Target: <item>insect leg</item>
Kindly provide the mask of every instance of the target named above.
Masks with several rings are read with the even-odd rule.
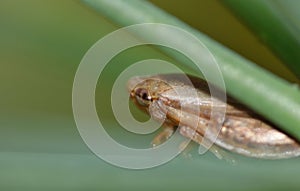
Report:
[[[175,127],[171,125],[164,125],[164,127],[162,131],[163,132],[161,132],[157,135],[155,137],[152,141],[151,143],[153,147],[157,146],[161,144],[167,140],[171,137],[175,130]]]
[[[217,158],[227,160],[225,161],[229,162],[233,164],[236,163],[235,159],[225,150],[221,148],[214,144],[207,144],[210,143],[209,140],[205,139],[202,135],[193,129],[189,127],[185,126],[181,126],[180,129],[180,133],[184,136],[191,139],[195,142],[206,148],[216,156]]]

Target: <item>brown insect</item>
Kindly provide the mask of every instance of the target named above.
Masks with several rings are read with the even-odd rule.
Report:
[[[157,120],[163,120],[166,127],[164,131],[153,140],[154,145],[160,144],[171,136],[177,127],[180,128],[180,132],[183,136],[187,137],[200,144],[203,143],[204,135],[207,130],[218,133],[217,139],[215,141],[205,136],[208,141],[213,141],[215,146],[209,149],[214,152],[216,146],[236,153],[251,157],[270,159],[277,159],[295,157],[300,155],[300,146],[297,141],[275,128],[272,124],[261,117],[248,108],[228,96],[227,104],[216,98],[218,104],[213,104],[207,82],[199,78],[188,76],[192,84],[187,83],[184,79],[186,75],[178,74],[167,74],[163,75],[131,78],[128,83],[128,88],[131,97],[138,106],[143,110],[147,112]],[[225,118],[222,122],[222,126],[220,132],[215,129],[214,125],[211,121],[211,112],[213,107],[226,109]],[[197,96],[192,96],[191,91],[196,92]],[[194,108],[198,108],[200,112],[195,112]],[[186,107],[181,107],[183,103]],[[196,125],[192,122],[197,121]]]

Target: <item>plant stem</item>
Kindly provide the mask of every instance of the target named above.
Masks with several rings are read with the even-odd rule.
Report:
[[[299,34],[300,26],[299,27],[300,16],[299,11],[296,7],[300,7],[300,1],[276,1],[254,0],[249,1],[231,0],[221,1],[226,5],[250,27],[261,40],[267,44],[295,75],[300,79],[300,38]]]
[[[247,105],[274,123],[280,128],[300,140],[300,92],[297,86],[292,85],[282,79],[259,67],[253,63],[227,48],[211,39],[205,35],[189,26],[175,17],[156,7],[147,1],[133,0],[129,1],[119,0],[84,0],[84,2],[98,11],[109,19],[121,26],[126,26],[141,23],[163,23],[173,25],[181,28],[196,36],[199,40],[203,42],[214,55],[223,75],[226,87],[226,91],[231,95]],[[167,52],[172,57],[180,60],[180,56]],[[176,39],[180,39],[180,36],[170,34],[170,38]],[[186,63],[181,63],[186,65]]]

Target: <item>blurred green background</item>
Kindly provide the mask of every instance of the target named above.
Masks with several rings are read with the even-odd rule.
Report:
[[[195,146],[189,151],[166,164],[159,167],[147,170],[127,170],[112,166],[96,157],[85,145],[78,133],[72,114],[72,88],[75,72],[84,54],[97,40],[118,28],[79,1],[40,1],[36,0],[20,1],[1,0],[0,5],[0,56],[1,60],[0,79],[0,190],[98,190],[102,189],[145,190],[161,189],[180,190],[186,189],[221,190],[281,190],[287,187],[291,189],[299,189],[298,175],[300,175],[299,159],[294,159],[275,161],[255,160],[234,155],[238,162],[235,166],[208,153],[203,156],[197,155]],[[267,48],[218,1],[165,1],[153,0],[152,2],[178,17],[184,21],[280,76],[294,82],[298,81]],[[132,138],[129,133],[123,132],[118,134],[120,128],[116,128],[116,123],[109,107],[110,89],[114,79],[122,70],[127,65],[146,58],[168,58],[150,47],[141,47],[122,53],[111,61],[111,69],[106,69],[99,81],[103,80],[101,88],[97,88],[97,98],[96,103],[102,103],[101,107],[97,108],[100,116],[114,129],[117,137],[125,141]],[[147,138],[138,140],[146,144],[151,139]]]

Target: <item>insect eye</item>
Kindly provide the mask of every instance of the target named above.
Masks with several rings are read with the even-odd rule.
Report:
[[[149,95],[147,90],[142,88],[140,88],[136,90],[136,95],[144,100],[150,101],[151,99]]]
[[[147,100],[148,100],[148,93],[147,92],[143,92],[140,96],[142,99]]]
[[[138,102],[142,105],[148,105],[149,103],[150,100],[151,102],[151,96],[149,96],[149,94],[147,90],[143,88],[138,88],[136,91],[136,98]]]

